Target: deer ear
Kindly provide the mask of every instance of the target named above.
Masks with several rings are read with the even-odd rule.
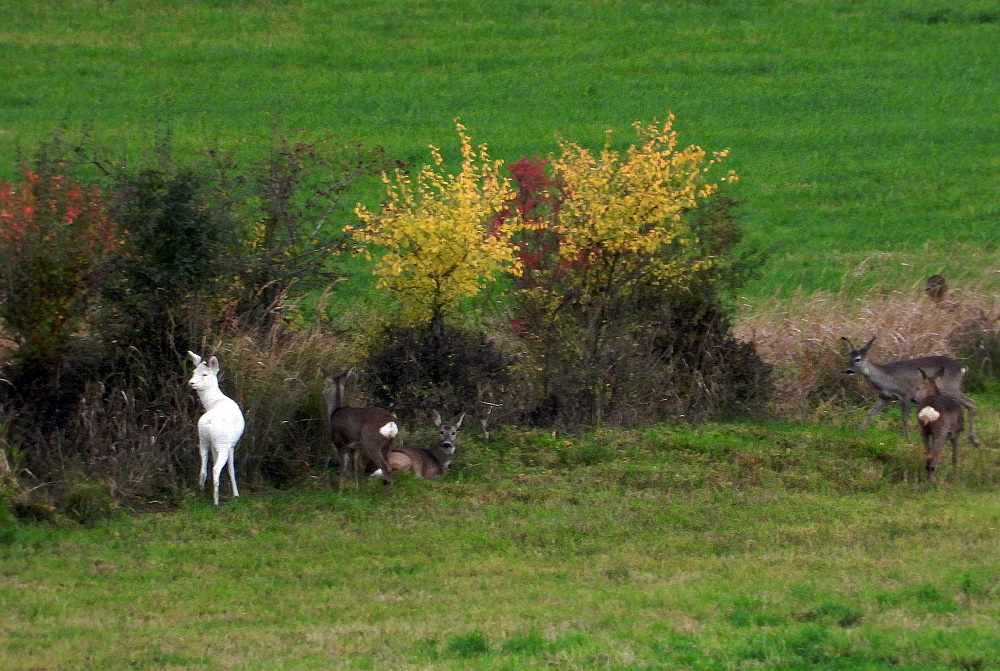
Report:
[[[456,430],[460,428],[465,417],[467,413],[463,411],[455,423]]]
[[[862,348],[861,352],[866,352],[872,345],[876,339],[876,335],[873,335],[866,345]]]
[[[432,416],[433,422],[436,427],[440,427],[442,423],[441,417],[438,411],[435,408],[432,412]]]
[[[215,372],[218,372],[220,367],[218,358],[213,355],[210,359],[208,363],[210,369]]]
[[[187,354],[190,359],[196,366],[200,364],[202,360],[200,356],[188,350]]]
[[[849,351],[853,351],[856,349],[851,342],[847,337],[842,337],[841,340]]]

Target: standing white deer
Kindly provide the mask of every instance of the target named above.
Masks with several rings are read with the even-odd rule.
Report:
[[[234,452],[236,444],[242,436],[245,426],[245,420],[239,405],[220,390],[218,376],[220,366],[217,357],[213,356],[206,362],[198,355],[189,351],[188,356],[196,366],[188,385],[196,392],[205,411],[198,421],[198,432],[201,463],[199,475],[199,488],[204,489],[207,476],[208,455],[211,449],[213,469],[213,503],[219,505],[219,484],[221,471],[228,465],[234,498],[239,496],[235,475]]]
[[[942,356],[931,356],[891,362],[884,364],[875,364],[867,359],[867,355],[875,339],[875,335],[861,348],[855,348],[848,338],[842,338],[850,351],[845,373],[863,375],[878,391],[878,399],[866,416],[863,426],[867,426],[872,416],[884,409],[888,403],[896,402],[900,403],[904,434],[908,440],[908,419],[910,403],[915,396],[923,381],[922,369],[942,372],[936,379],[936,384],[941,393],[951,397],[969,412],[968,435],[971,444],[978,446],[973,427],[973,420],[975,413],[975,403],[961,392],[961,387],[966,368],[957,360]]]

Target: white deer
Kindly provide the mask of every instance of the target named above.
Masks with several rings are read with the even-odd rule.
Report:
[[[188,356],[196,366],[188,385],[197,392],[205,412],[198,420],[198,432],[201,463],[199,477],[199,487],[203,490],[206,482],[209,449],[212,453],[213,475],[213,500],[215,505],[219,505],[219,483],[221,471],[228,465],[234,498],[239,496],[235,475],[234,456],[235,445],[242,436],[245,426],[245,420],[239,405],[220,390],[218,376],[220,363],[215,355],[206,362],[198,355],[189,351]]]

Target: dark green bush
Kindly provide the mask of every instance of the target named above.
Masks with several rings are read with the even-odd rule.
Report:
[[[418,419],[423,422],[435,408],[446,418],[477,410],[477,401],[492,398],[506,398],[513,360],[482,332],[438,322],[412,327],[389,327],[376,341],[363,365],[371,403],[391,410],[404,420]]]

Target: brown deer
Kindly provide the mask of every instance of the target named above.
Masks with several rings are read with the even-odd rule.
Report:
[[[962,405],[955,399],[940,392],[937,382],[945,373],[943,368],[928,377],[924,370],[920,369],[922,380],[913,400],[918,406],[917,417],[925,453],[925,467],[929,481],[934,482],[937,463],[946,440],[952,443],[952,463],[953,469],[957,468],[958,450],[958,437],[963,428]]]
[[[433,410],[433,421],[439,432],[440,441],[436,446],[429,450],[407,447],[399,447],[391,449],[388,460],[390,471],[412,472],[418,477],[432,479],[440,477],[446,472],[454,456],[456,449],[457,438],[466,413],[462,413],[454,422],[443,421],[438,411]]]
[[[960,391],[966,368],[957,360],[942,356],[930,356],[881,364],[875,364],[867,359],[867,355],[875,339],[874,335],[863,348],[855,348],[848,338],[842,338],[850,351],[845,373],[863,375],[878,391],[878,399],[866,416],[862,428],[866,427],[872,416],[881,411],[891,402],[900,402],[904,435],[908,438],[908,418],[910,404],[922,382],[922,369],[943,371],[936,380],[936,384],[943,394],[951,397],[967,410],[969,415],[968,436],[971,444],[979,446],[972,427],[976,407],[974,402]]]
[[[343,491],[345,481],[349,469],[353,474],[356,487],[360,487],[359,480],[362,467],[362,455],[379,469],[384,484],[388,485],[390,481],[387,459],[393,440],[398,433],[396,418],[387,410],[375,407],[348,407],[344,405],[346,383],[349,376],[354,375],[353,369],[344,371],[335,377],[321,368],[324,379],[323,395],[326,401],[332,442],[338,453],[340,465],[339,490]]]

